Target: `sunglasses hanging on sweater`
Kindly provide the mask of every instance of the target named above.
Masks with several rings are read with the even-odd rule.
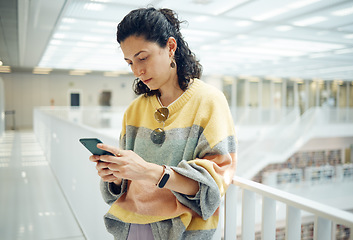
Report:
[[[166,135],[164,130],[165,122],[167,119],[169,115],[169,111],[168,108],[164,107],[161,107],[155,111],[154,116],[155,120],[159,122],[159,123],[163,123],[163,127],[154,129],[150,136],[153,143],[158,144],[163,144],[165,140]]]

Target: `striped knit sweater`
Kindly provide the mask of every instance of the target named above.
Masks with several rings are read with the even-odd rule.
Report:
[[[161,145],[154,144],[150,138],[151,131],[163,125],[154,119],[154,112],[161,106],[156,96],[145,97],[141,96],[134,100],[125,113],[120,141],[120,148],[128,150],[132,150],[142,157],[146,161],[162,165],[167,165],[180,174],[195,180],[199,183],[199,192],[194,196],[188,196],[166,189],[160,189],[140,181],[123,181],[120,187],[102,181],[101,187],[103,198],[111,207],[105,217],[105,221],[108,231],[114,235],[115,239],[125,240],[128,234],[130,223],[141,224],[150,224],[155,240],[200,239],[211,239],[217,227],[221,198],[230,183],[236,169],[236,141],[233,122],[227,102],[222,92],[215,88],[195,78],[193,84],[182,96],[169,106],[169,118],[165,121],[166,141]]]

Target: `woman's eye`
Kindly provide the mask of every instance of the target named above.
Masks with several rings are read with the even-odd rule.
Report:
[[[143,61],[147,59],[147,57],[143,58],[141,58],[140,61]]]

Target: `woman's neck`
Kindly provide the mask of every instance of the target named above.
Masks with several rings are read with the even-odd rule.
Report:
[[[179,86],[178,88],[174,88],[173,90],[163,93],[161,91],[161,97],[160,95],[159,99],[162,105],[167,107],[181,96],[184,92]]]
[[[184,92],[180,87],[178,81],[177,75],[175,73],[175,77],[174,75],[173,80],[168,81],[167,84],[166,84],[159,89],[161,95],[160,95],[159,99],[162,105],[167,107],[168,106],[181,96]]]

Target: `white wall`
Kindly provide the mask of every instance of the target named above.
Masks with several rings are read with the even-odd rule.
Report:
[[[5,102],[4,90],[4,86],[2,78],[0,76],[0,138],[3,135],[5,127],[5,121],[4,123],[5,117],[5,105],[4,100]]]
[[[99,106],[99,95],[102,90],[110,90],[112,93],[111,106],[126,106],[134,99],[135,95],[132,90],[132,85],[134,77],[130,75],[115,77],[105,77],[102,75],[95,74],[83,76],[71,76],[65,73],[55,73],[47,75],[37,75],[30,73],[20,73],[2,74],[1,76],[4,81],[5,97],[5,110],[16,110],[16,129],[32,128],[33,122],[33,108],[37,106],[50,106],[53,98],[55,106],[69,106],[69,90],[78,90],[82,93],[81,100],[81,106]],[[6,129],[12,128],[12,116],[9,116],[6,122]]]

